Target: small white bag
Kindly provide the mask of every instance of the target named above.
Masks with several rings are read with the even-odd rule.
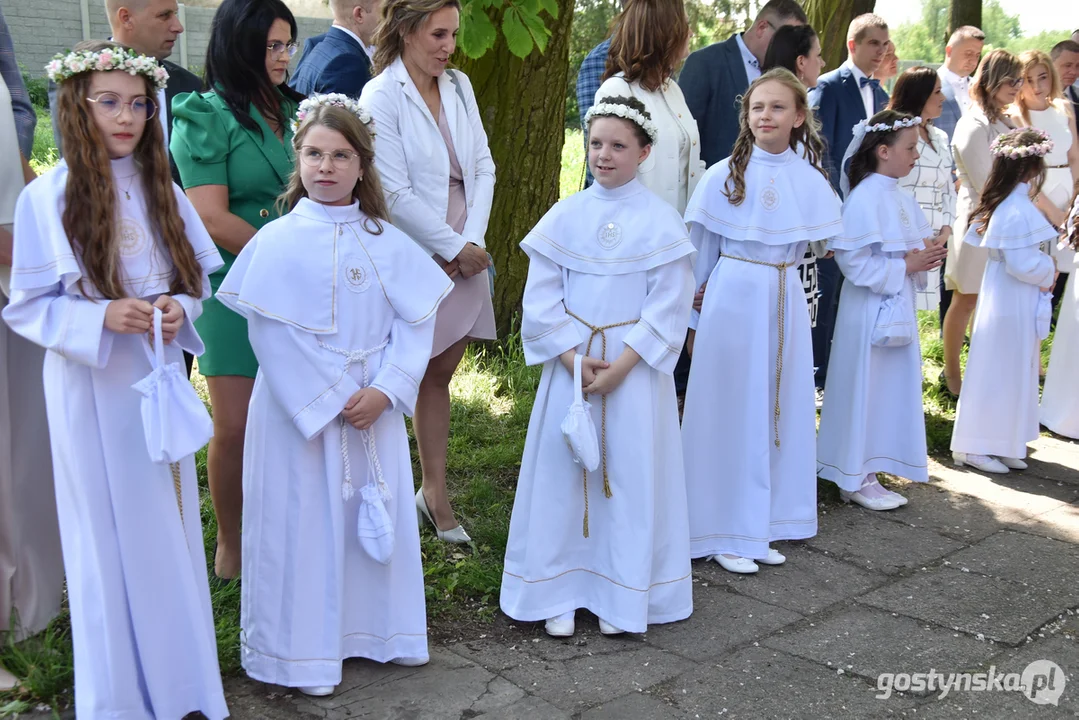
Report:
[[[872,333],[872,345],[878,347],[899,347],[909,345],[917,335],[917,325],[913,302],[900,294],[896,294],[885,297],[880,306]]]
[[[361,499],[357,532],[360,545],[370,557],[384,566],[389,563],[393,554],[395,543],[395,533],[393,524],[385,507],[380,488],[376,482],[370,482],[360,490]]]
[[[597,470],[600,463],[600,453],[596,430],[591,415],[591,405],[583,400],[582,385],[582,355],[576,354],[574,358],[574,371],[573,375],[574,391],[574,402],[570,405],[566,416],[561,425],[561,429],[575,462],[589,472]]]
[[[1039,341],[1048,338],[1051,328],[1051,323],[1053,310],[1052,305],[1052,292],[1039,292],[1039,296],[1036,313],[1036,335]]]
[[[179,363],[166,363],[164,357],[164,343],[162,339],[162,311],[154,307],[153,323],[154,349],[150,350],[149,337],[142,342],[153,369],[149,375],[131,387],[143,395],[141,402],[141,413],[147,448],[152,462],[163,464],[175,463],[193,454],[206,445],[213,434],[213,424],[205,406],[190,383],[183,366]]]

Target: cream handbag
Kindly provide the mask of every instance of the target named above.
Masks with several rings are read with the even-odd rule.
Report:
[[[576,354],[574,358],[573,382],[574,386],[574,401],[569,407],[567,414],[561,425],[562,432],[575,462],[589,472],[597,470],[600,463],[600,453],[596,430],[591,415],[591,405],[584,401],[582,387],[582,355]]]

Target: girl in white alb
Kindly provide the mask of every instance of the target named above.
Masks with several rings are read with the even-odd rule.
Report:
[[[298,163],[284,198],[291,212],[265,226],[243,249],[216,296],[247,319],[250,340],[259,363],[245,440],[241,662],[250,677],[317,695],[330,695],[341,681],[343,660],[354,657],[413,666],[428,662],[424,587],[405,414],[411,414],[431,352],[436,311],[452,288],[452,281],[417,245],[390,224],[377,172],[367,112],[343,95],[312,96],[301,104],[293,144]]]
[[[972,213],[971,227],[964,239],[967,244],[988,249],[989,259],[981,287],[964,380],[957,410],[951,444],[954,462],[997,474],[1026,468],[1027,443],[1039,437],[1038,388],[1040,340],[1048,336],[1051,313],[1050,294],[1057,275],[1053,259],[1041,249],[1041,243],[1056,242],[1058,233],[1031,201],[1032,184],[1036,190],[1045,169],[1044,157],[1052,148],[1052,140],[1040,129],[1019,129],[1000,136],[992,143],[993,165],[978,205]]]
[[[184,350],[198,356],[204,349],[193,323],[210,291],[208,275],[223,264],[191,204],[171,180],[155,98],[168,76],[155,60],[109,43],[90,41],[50,63],[47,75],[56,82],[61,140],[73,149],[57,167],[28,185],[17,204],[10,302],[2,315],[14,331],[45,348],[44,381],[59,522],[70,609],[75,672],[75,710],[78,718],[182,718],[191,714],[219,720],[229,715],[222,689],[206,567],[194,456],[171,465],[152,462],[142,421],[140,392],[132,387],[151,374],[149,336],[156,308],[163,313],[161,336],[168,371],[182,373]]]
[[[731,572],[757,573],[757,561],[776,565],[786,558],[768,545],[775,540],[811,538],[817,532],[815,439],[816,421],[809,312],[796,267],[804,260],[807,243],[829,239],[842,231],[840,202],[820,167],[815,132],[804,86],[788,70],[777,68],[762,75],[747,91],[741,105],[740,134],[731,157],[710,168],[694,194],[686,213],[691,239],[699,251],[695,271],[696,285],[707,285],[700,313],[691,319],[693,364],[688,385],[682,429],[689,505],[691,556],[711,558]]]
[[[947,253],[943,240],[938,240],[914,196],[899,187],[899,180],[911,172],[917,161],[920,118],[888,109],[857,125],[848,154],[851,158],[849,184],[844,177],[843,232],[828,242],[845,279],[837,316],[830,367],[817,442],[817,475],[838,484],[843,499],[873,510],[891,510],[906,504],[906,498],[881,486],[876,473],[885,472],[920,482],[928,481],[920,350],[914,290],[926,287],[928,271],[940,266]]]
[[[1055,433],[1074,439],[1079,439],[1079,381],[1074,370],[1079,358],[1079,286],[1075,270],[1079,240],[1079,181],[1076,185],[1077,194],[1066,224],[1065,234],[1058,246],[1058,264],[1066,264],[1071,273],[1059,305],[1058,321],[1053,340],[1051,354],[1042,394],[1039,412],[1040,423]]]
[[[692,582],[689,558],[685,492],[673,372],[685,336],[692,298],[692,248],[679,213],[635,179],[637,167],[649,154],[656,132],[642,103],[634,98],[615,96],[594,106],[586,117],[589,133],[589,163],[596,184],[554,206],[520,244],[530,260],[523,304],[522,335],[527,363],[545,365],[529,426],[509,531],[500,599],[501,609],[519,622],[546,620],[547,633],[560,637],[574,634],[576,609],[586,608],[598,616],[603,634],[644,633],[649,625],[685,619],[692,612]],[[574,397],[583,391],[595,432],[595,467],[584,471],[576,462],[561,428]],[[574,388],[578,372],[583,388]]]

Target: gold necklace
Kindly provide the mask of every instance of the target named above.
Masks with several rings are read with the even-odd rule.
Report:
[[[129,192],[134,183],[135,179],[139,176],[137,172],[136,174],[132,176],[128,183],[127,188],[122,190],[127,200],[131,200],[130,192]]]

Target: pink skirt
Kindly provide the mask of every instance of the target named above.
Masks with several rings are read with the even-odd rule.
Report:
[[[454,278],[454,288],[440,306],[437,312],[432,351],[432,357],[436,357],[463,338],[482,340],[492,340],[497,338],[488,273],[484,271],[469,278],[459,275]]]

